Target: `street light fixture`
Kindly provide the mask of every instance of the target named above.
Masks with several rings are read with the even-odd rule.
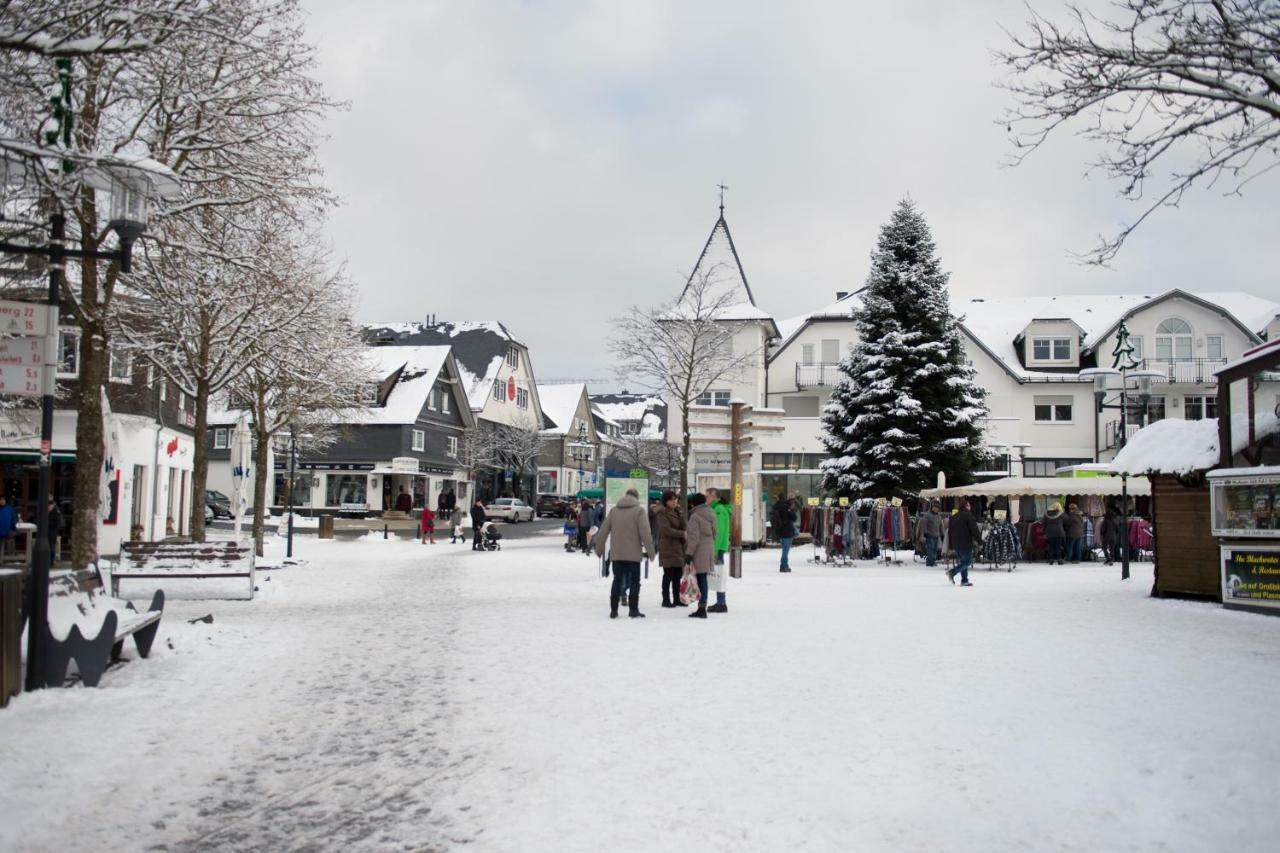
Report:
[[[0,251],[25,256],[44,256],[48,262],[48,326],[43,360],[42,416],[37,505],[37,536],[33,547],[29,605],[28,656],[25,688],[29,691],[46,686],[43,668],[42,631],[35,627],[46,624],[51,553],[48,538],[48,505],[51,494],[51,456],[56,379],[54,366],[59,362],[57,314],[67,258],[118,261],[121,273],[130,273],[132,244],[145,232],[149,205],[152,198],[175,199],[181,195],[181,185],[175,173],[155,160],[112,157],[98,158],[81,173],[84,184],[111,194],[109,227],[116,233],[120,245],[116,251],[85,250],[66,247],[66,217],[58,210],[49,217],[49,243],[37,246],[0,241]],[[11,158],[6,157],[3,178],[6,194],[14,174]],[[18,174],[24,179],[29,164],[20,160]],[[7,211],[7,198],[0,201],[0,217]]]
[[[1104,409],[1119,409],[1121,413],[1117,438],[1117,455],[1127,443],[1129,408],[1128,396],[1130,389],[1137,393],[1138,428],[1145,426],[1146,415],[1152,392],[1152,382],[1157,379],[1167,379],[1167,375],[1157,371],[1133,368],[1121,360],[1117,368],[1090,368],[1080,372],[1080,378],[1092,379],[1094,396],[1099,415]],[[1122,581],[1130,578],[1129,520],[1129,498],[1127,490],[1127,474],[1122,472],[1121,515],[1122,524],[1121,573]],[[1105,399],[1110,390],[1108,380],[1116,376],[1120,377],[1119,390],[1120,400],[1119,404],[1106,404]]]

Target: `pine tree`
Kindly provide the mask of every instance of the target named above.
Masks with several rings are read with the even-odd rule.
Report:
[[[942,271],[926,221],[910,200],[903,200],[881,231],[860,305],[853,313],[858,339],[850,355],[839,365],[842,374],[823,413],[824,444],[833,457],[823,463],[827,487],[852,496],[883,497],[913,493],[934,483],[940,470],[952,485],[971,481],[971,472],[986,459],[981,421],[987,414],[985,390],[975,384],[973,370],[965,361],[956,317],[950,311],[947,289],[948,274]]]

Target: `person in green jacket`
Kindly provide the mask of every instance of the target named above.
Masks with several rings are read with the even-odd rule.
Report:
[[[730,527],[732,512],[732,506],[728,499],[715,488],[708,488],[705,492],[708,502],[716,517],[715,559],[717,580],[716,603],[708,608],[708,612],[717,613],[727,613],[727,606],[725,589],[726,581],[725,556],[730,546]]]

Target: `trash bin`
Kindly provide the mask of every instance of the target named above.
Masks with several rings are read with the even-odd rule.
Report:
[[[334,539],[334,516],[327,514],[321,514],[318,519],[319,523],[318,538],[323,539]]]
[[[12,569],[0,569],[0,708],[5,707],[11,697],[20,691],[23,678],[21,663],[22,610],[21,600],[22,588],[22,571]]]

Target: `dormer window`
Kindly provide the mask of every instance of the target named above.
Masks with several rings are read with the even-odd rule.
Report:
[[[363,387],[362,405],[369,407],[377,406],[379,402],[379,386],[376,382]]]
[[[1032,356],[1035,361],[1054,361],[1067,362],[1072,360],[1072,338],[1063,336],[1032,337]]]

